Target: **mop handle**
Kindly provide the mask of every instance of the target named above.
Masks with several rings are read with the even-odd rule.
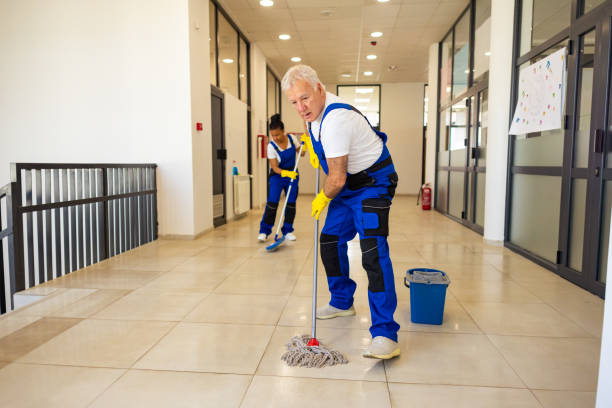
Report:
[[[312,338],[316,340],[316,319],[317,297],[318,258],[319,248],[319,241],[318,237],[319,233],[319,220],[315,217],[314,240],[314,247],[313,288],[312,313]],[[319,190],[319,182],[320,172],[317,166],[316,173],[316,182],[315,195]]]
[[[295,180],[296,179],[292,179],[289,185],[289,187],[287,191],[285,196],[285,200],[277,228],[277,230],[275,234],[275,240],[277,236],[278,238],[278,234],[280,230],[282,223],[284,220],[285,211],[293,184]],[[304,143],[305,142],[301,142],[299,153],[293,170],[294,172],[297,170],[299,162],[300,157]]]

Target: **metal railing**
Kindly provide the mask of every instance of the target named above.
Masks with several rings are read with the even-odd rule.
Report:
[[[13,294],[25,289],[56,278],[157,239],[157,207],[156,164],[42,164],[19,163],[11,165],[11,183],[0,189],[0,314],[13,309]]]

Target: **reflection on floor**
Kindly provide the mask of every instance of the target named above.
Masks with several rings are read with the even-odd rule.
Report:
[[[367,302],[367,278],[361,264],[358,240],[348,246],[352,273],[358,285],[355,305],[358,315],[319,322],[319,338],[343,352],[351,362],[347,365],[320,369],[288,368],[279,359],[290,336],[310,331],[313,222],[309,215],[310,197],[300,197],[295,227],[298,241],[285,243],[276,253],[268,253],[256,239],[261,211],[253,211],[248,217],[216,229],[196,241],[158,241],[46,284],[44,300],[0,318],[0,406],[89,407],[371,407],[594,407],[603,311],[603,301],[504,248],[483,243],[482,237],[435,212],[421,212],[414,204],[414,197],[397,197],[392,208],[390,244],[399,303],[395,319],[400,323],[401,357],[387,363],[360,357],[369,342],[369,310]],[[447,297],[444,324],[438,327],[410,323],[409,290],[402,284],[406,269],[422,266],[445,270],[452,280]],[[321,266],[320,270],[319,303],[327,302],[329,295]]]

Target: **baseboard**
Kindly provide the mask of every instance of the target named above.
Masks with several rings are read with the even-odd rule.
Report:
[[[212,228],[209,228],[205,229],[197,234],[193,235],[187,234],[161,234],[159,235],[159,239],[166,240],[195,240],[201,237],[207,233],[212,231],[214,228],[210,227]]]

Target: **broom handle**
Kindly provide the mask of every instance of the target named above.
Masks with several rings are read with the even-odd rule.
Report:
[[[317,297],[318,258],[319,248],[319,241],[318,237],[319,233],[319,220],[315,217],[314,240],[314,251],[313,284],[312,314],[312,335],[311,337],[316,339],[316,319]],[[320,172],[317,166],[316,173],[316,181],[315,196],[319,190],[319,182]]]
[[[296,179],[292,179],[289,185],[289,187],[285,195],[285,200],[279,221],[276,232],[275,236],[275,240],[279,233],[283,222],[284,220],[285,211],[293,184],[295,180]],[[297,171],[299,161],[304,143],[302,142],[300,146],[300,147],[294,167],[293,172]]]

